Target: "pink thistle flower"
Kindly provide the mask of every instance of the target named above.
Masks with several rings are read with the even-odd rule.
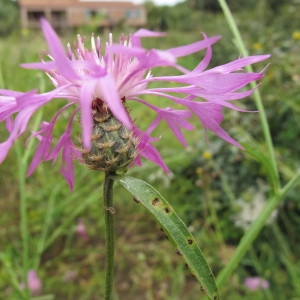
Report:
[[[263,289],[268,289],[269,287],[269,282],[259,277],[255,276],[256,277],[249,277],[245,279],[244,284],[249,290],[253,291]]]
[[[33,270],[29,270],[27,274],[28,288],[33,296],[37,296],[41,294],[42,288],[42,284],[40,279],[38,278],[37,273]],[[25,284],[23,283],[21,283],[21,289],[23,289],[25,288]]]
[[[148,159],[168,172],[168,168],[153,143],[158,139],[151,135],[161,121],[165,121],[182,146],[187,146],[182,130],[193,130],[194,126],[187,120],[194,114],[198,117],[204,128],[212,131],[226,141],[238,147],[242,148],[220,125],[223,119],[222,107],[243,111],[231,103],[235,100],[244,98],[252,94],[253,90],[243,90],[249,83],[259,80],[263,77],[262,73],[245,73],[243,67],[266,60],[270,55],[261,55],[238,59],[230,63],[206,70],[212,56],[212,46],[220,37],[207,38],[203,33],[203,40],[187,45],[165,50],[146,49],[141,46],[141,38],[163,36],[164,34],[142,29],[128,37],[122,36],[119,43],[114,43],[110,34],[108,43],[102,46],[99,38],[91,37],[91,51],[85,48],[83,37],[79,36],[73,50],[69,44],[66,53],[57,35],[48,22],[42,18],[41,26],[49,48],[46,59],[36,63],[22,64],[26,68],[39,69],[45,71],[55,88],[50,92],[39,94],[35,91],[24,93],[5,90],[0,90],[0,122],[4,121],[10,134],[7,140],[0,144],[0,163],[4,160],[14,141],[24,132],[31,117],[36,111],[47,103],[62,97],[69,102],[58,111],[51,121],[42,123],[38,132],[33,133],[30,137],[37,137],[40,142],[28,171],[29,176],[41,162],[51,160],[55,162],[60,154],[62,155],[62,166],[61,171],[72,190],[74,181],[73,159],[81,160],[82,154],[75,146],[71,132],[74,116],[80,114],[83,147],[87,152],[92,148],[93,114],[94,109],[109,111],[137,140],[136,151],[132,165],[141,165],[141,157]],[[142,131],[132,119],[126,107],[130,101],[135,101],[147,107],[155,113],[156,117],[146,130]],[[51,148],[54,126],[59,116],[70,107],[74,107],[67,127],[55,147]],[[188,70],[178,64],[176,59],[202,50],[206,51],[204,58],[193,70]],[[154,77],[150,69],[168,66],[180,71],[182,75]],[[155,106],[142,98],[145,94],[170,100],[170,105],[175,104],[175,108]],[[179,86],[165,88],[149,87],[150,82],[173,82]],[[179,103],[181,108],[177,109]]]

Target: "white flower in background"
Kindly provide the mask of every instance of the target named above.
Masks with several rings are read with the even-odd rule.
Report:
[[[233,217],[233,221],[236,227],[241,228],[246,231],[252,223],[256,219],[263,209],[266,204],[266,198],[262,187],[256,188],[251,187],[242,197],[236,200],[235,204],[237,208],[237,213]],[[270,224],[275,219],[277,215],[276,209],[271,215],[267,223]]]
[[[170,172],[166,174],[162,169],[158,169],[157,171],[153,172],[148,176],[148,180],[153,182],[156,180],[158,180],[162,183],[165,188],[169,188],[171,184],[171,182],[175,176],[174,173]]]

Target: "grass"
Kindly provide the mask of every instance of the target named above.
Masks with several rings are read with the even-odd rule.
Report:
[[[149,181],[164,195],[188,225],[216,274],[229,262],[244,232],[234,225],[233,217],[239,214],[241,208],[236,206],[236,201],[239,197],[246,203],[257,197],[257,191],[261,188],[265,198],[272,193],[272,187],[268,183],[268,171],[263,162],[209,135],[210,145],[205,144],[204,130],[198,129],[187,134],[188,149],[183,149],[166,130],[163,124],[156,132],[164,132],[164,137],[157,144],[173,173],[172,177],[167,177],[152,164],[146,163],[140,168],[134,168],[129,171],[130,175]],[[103,295],[105,253],[104,244],[104,225],[101,199],[103,175],[89,171],[80,165],[76,165],[76,181],[74,193],[70,193],[67,185],[59,174],[59,166],[43,163],[25,183],[24,191],[27,201],[27,211],[29,235],[28,264],[37,271],[43,283],[43,295],[49,299],[72,299],[85,300],[101,299]],[[116,286],[115,299],[175,300],[180,299],[195,300],[201,298],[200,287],[155,223],[142,208],[133,201],[131,196],[116,185]],[[299,40],[292,39],[292,32],[298,28],[291,26],[286,33],[277,25],[264,22],[262,11],[244,12],[237,15],[242,35],[251,54],[260,53],[272,53],[271,64],[267,70],[261,89],[275,147],[275,152],[282,182],[286,183],[293,177],[299,167],[299,143],[300,129],[299,118],[300,104],[297,87],[299,80]],[[280,299],[300,299],[299,282],[299,212],[298,187],[290,192],[278,208],[276,220],[263,229],[221,292],[222,299]],[[1,166],[0,179],[1,200],[0,235],[0,289],[7,300],[23,299],[18,285],[22,280],[22,248],[20,236],[20,192],[17,174],[21,157],[25,155],[24,138],[19,142],[20,158],[14,148]],[[28,36],[16,35],[0,40],[1,74],[1,87],[24,91],[38,87],[43,91],[51,88],[45,76],[38,72],[20,69],[18,63],[38,60],[37,53],[46,46],[39,33],[30,31]],[[226,115],[224,126],[237,139],[264,153],[265,147],[257,114],[237,114],[231,113]],[[232,42],[231,34],[222,15],[201,14],[201,30],[209,35],[220,34],[224,37],[215,47],[213,66],[236,58],[240,54]],[[198,40],[199,35],[171,30],[162,47],[160,40],[146,41],[149,47],[167,48]],[[260,276],[270,281],[270,290],[250,292],[243,284],[243,280],[250,276]],[[89,236],[88,242],[80,239],[75,230],[78,219],[84,220]],[[50,120],[52,113],[63,103],[59,101],[46,107],[43,112],[43,118]],[[191,68],[201,57],[197,53],[182,63]],[[277,17],[284,25],[291,16],[288,10]],[[150,119],[146,111],[138,111],[141,124]],[[253,109],[252,99],[245,101],[247,108]],[[66,125],[62,119],[57,130],[63,130]],[[1,142],[6,137],[0,127]],[[75,38],[66,36],[62,39],[71,41]],[[260,49],[254,47],[255,43],[260,43]],[[205,155],[208,150],[212,157]]]

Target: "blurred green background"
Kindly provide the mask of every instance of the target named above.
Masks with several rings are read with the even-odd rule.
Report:
[[[173,173],[166,175],[153,164],[145,161],[142,167],[135,167],[129,170],[128,174],[147,181],[159,190],[171,204],[186,223],[195,236],[215,274],[228,262],[245,231],[261,210],[272,191],[268,177],[268,171],[262,159],[258,161],[248,154],[228,144],[209,133],[207,144],[203,128],[194,120],[199,128],[185,135],[189,146],[184,150],[164,124],[153,133],[164,137],[155,144]],[[28,204],[28,218],[30,233],[30,268],[36,270],[43,285],[41,299],[87,300],[102,299],[104,292],[104,268],[105,262],[103,209],[101,199],[103,174],[88,170],[80,164],[75,165],[76,175],[74,192],[71,193],[59,170],[59,164],[43,163],[27,181],[24,189]],[[276,152],[276,157],[282,182],[287,182],[300,167],[300,97],[299,93],[300,71],[300,1],[264,0],[230,0],[229,4],[250,54],[272,54],[260,87]],[[184,261],[180,258],[142,206],[135,203],[130,195],[116,185],[115,189],[116,227],[116,299],[174,300],[179,299],[195,300],[203,297],[198,284],[185,267]],[[300,245],[300,204],[298,187],[288,194],[245,256],[227,284],[220,290],[222,299],[266,299],[271,300],[300,299],[300,265],[299,261]],[[217,2],[209,0],[187,0],[172,7],[156,6],[147,1],[148,29],[166,31],[167,37],[145,40],[144,45],[149,48],[167,49],[199,40],[203,31],[209,36],[222,35],[222,39],[213,48],[213,57],[210,66],[222,64],[238,58],[240,54],[233,42],[232,35]],[[19,157],[27,152],[23,147],[29,133],[20,139],[1,166],[0,179],[0,299],[17,300],[22,297],[14,287],[22,281],[22,245],[20,235],[20,195],[19,177],[21,165]],[[51,90],[52,86],[43,72],[21,69],[19,63],[39,61],[39,54],[47,47],[40,30],[20,30],[17,1],[0,0],[0,88],[24,91],[37,88],[41,91]],[[264,153],[266,148],[257,113],[239,113],[224,109],[225,118],[222,125],[235,139]],[[88,36],[93,32],[100,34],[105,41],[107,37],[102,29],[87,25],[61,33],[62,42],[74,41],[77,33]],[[266,290],[249,291],[243,283],[246,277],[258,276],[268,281],[270,285]],[[142,129],[151,121],[148,111],[134,104],[131,111]],[[199,53],[180,59],[181,64],[191,70],[202,58],[204,53]],[[49,121],[58,107],[64,105],[63,100],[47,105],[42,112],[42,119]],[[129,33],[135,30],[123,24],[113,29],[115,41],[121,32]],[[240,102],[238,106],[248,110],[257,110],[251,97]],[[87,238],[81,237],[76,230],[76,225],[81,221],[86,225]],[[64,130],[67,124],[68,115],[57,123],[57,132]],[[0,132],[0,140],[4,141],[8,137],[3,123]],[[169,69],[154,70],[155,75],[169,74]],[[260,72],[266,65],[262,63],[253,67]],[[147,100],[155,102],[159,100],[149,96]]]

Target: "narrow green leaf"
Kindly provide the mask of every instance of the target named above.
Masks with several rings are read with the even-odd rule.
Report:
[[[279,188],[279,184],[278,179],[269,155],[268,153],[264,152],[265,150],[260,148],[258,144],[254,146],[243,144],[243,146],[248,154],[253,158],[255,159],[264,167],[268,177],[273,186],[278,190]]]
[[[112,178],[128,190],[134,197],[135,201],[141,202],[161,226],[164,232],[177,248],[178,253],[182,255],[186,262],[191,272],[200,283],[201,285],[201,290],[206,292],[207,296],[211,299],[216,300],[220,299],[218,291],[213,274],[194,238],[189,231],[184,223],[179,217],[167,201],[162,197],[160,193],[147,183],[141,180],[127,176],[113,176]]]

